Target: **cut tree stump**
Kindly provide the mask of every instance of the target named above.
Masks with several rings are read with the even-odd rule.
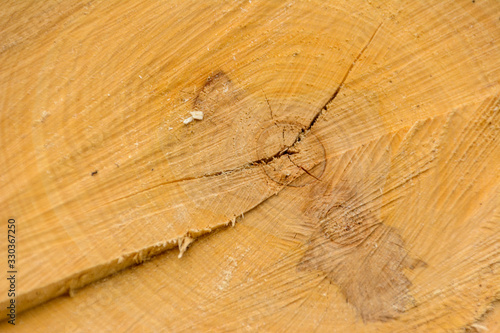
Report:
[[[500,1],[457,1],[174,1],[169,1],[21,2],[0,4],[0,163],[1,250],[5,251],[4,271],[7,276],[8,225],[15,221],[16,326],[8,324],[9,280],[0,284],[1,331],[116,331],[447,332],[499,330],[500,264]]]

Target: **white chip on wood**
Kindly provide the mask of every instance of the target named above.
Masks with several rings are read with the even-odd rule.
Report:
[[[193,118],[197,120],[202,120],[204,115],[202,111],[192,111],[190,112]]]

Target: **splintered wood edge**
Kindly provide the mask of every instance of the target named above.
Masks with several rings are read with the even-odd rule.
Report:
[[[52,299],[66,294],[71,296],[75,291],[89,284],[107,277],[132,266],[140,264],[151,259],[156,256],[173,249],[178,248],[179,252],[178,258],[181,258],[183,254],[192,243],[197,239],[219,229],[229,226],[233,226],[241,217],[236,217],[231,220],[208,229],[196,230],[189,230],[184,236],[158,243],[140,250],[125,254],[107,263],[93,267],[41,288],[22,294],[16,298],[18,304],[16,309],[18,314],[19,313],[46,302]],[[0,303],[0,306],[6,308],[10,300]]]

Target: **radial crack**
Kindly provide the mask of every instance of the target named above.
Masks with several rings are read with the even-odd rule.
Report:
[[[330,98],[313,118],[309,125],[305,131],[309,131],[311,129],[323,112],[327,110],[327,106],[336,98],[354,67],[356,63],[371,43],[379,30],[382,24],[380,23],[365,46],[361,50],[349,67],[340,83]]]
[[[268,163],[275,158],[279,158],[287,153],[289,149],[294,147],[303,138],[309,133],[311,129],[322,114],[326,111],[328,106],[338,95],[349,75],[352,71],[356,63],[361,57],[365,51],[369,46],[372,42],[377,33],[380,29],[383,23],[380,23],[366,44],[361,50],[357,56],[350,65],[340,83],[332,95],[319,111],[315,115],[307,127],[303,129],[298,133],[296,138],[293,143],[271,157],[262,159],[258,161],[252,162],[251,161],[250,165],[254,165],[259,164],[263,162]],[[305,169],[304,171],[308,173]],[[267,96],[266,99],[267,102]]]

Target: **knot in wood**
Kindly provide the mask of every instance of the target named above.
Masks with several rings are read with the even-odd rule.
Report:
[[[257,142],[257,150],[258,160],[263,161],[262,167],[269,178],[282,185],[298,187],[303,186],[320,180],[325,168],[326,163],[325,156],[325,150],[321,142],[311,131],[305,132],[300,125],[291,123],[276,123],[263,130],[258,137]]]

